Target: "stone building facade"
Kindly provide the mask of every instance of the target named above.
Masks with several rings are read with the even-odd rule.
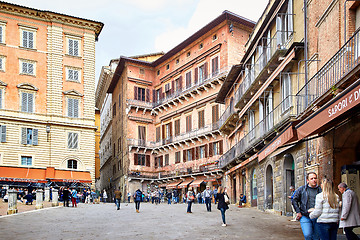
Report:
[[[0,29],[1,33],[0,58],[1,62],[0,105],[0,123],[2,131],[2,140],[0,146],[0,163],[2,167],[10,167],[31,169],[46,168],[55,169],[55,176],[44,180],[68,181],[76,182],[85,179],[76,179],[75,174],[87,173],[86,181],[95,184],[95,96],[95,43],[103,27],[102,23],[52,12],[39,10],[7,3],[2,3],[0,7]],[[56,174],[59,169],[74,173],[74,179],[64,179]],[[32,181],[26,176],[0,176],[11,180]]]
[[[217,167],[218,159],[228,147],[219,130],[219,117],[225,109],[214,101],[216,96],[232,65],[239,62],[244,52],[244,47],[254,23],[235,14],[225,11],[221,15],[177,46],[157,59],[152,61],[125,57],[121,57],[107,92],[112,95],[112,140],[115,158],[113,175],[114,187],[120,187],[124,193],[132,193],[139,188],[147,192],[159,188],[181,188],[184,192],[187,187],[193,186],[197,191],[203,190],[205,184],[216,185],[221,184],[222,170]]]

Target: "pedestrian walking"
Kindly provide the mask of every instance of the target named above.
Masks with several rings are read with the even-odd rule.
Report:
[[[134,197],[135,205],[137,214],[138,212],[139,214],[140,204],[141,200],[142,202],[142,193],[140,189],[137,189],[133,197]]]
[[[103,202],[106,203],[107,202],[107,198],[108,198],[106,190],[104,188],[103,193]]]
[[[317,179],[317,174],[314,172],[309,172],[306,178],[307,184],[298,188],[295,192],[292,203],[297,214],[297,218],[300,222],[301,227],[305,240],[319,240],[319,228],[317,222],[316,224],[316,219],[310,219],[308,210],[315,207],[315,201],[316,195],[322,191],[320,186],[318,186]]]
[[[211,212],[211,199],[213,195],[213,191],[210,188],[210,186],[207,186],[205,190],[203,191],[203,195],[205,199],[205,202],[206,208],[208,212]]]
[[[202,204],[202,193],[199,191],[196,196],[197,196],[198,202],[200,204]]]
[[[69,199],[70,193],[68,188],[66,186],[63,190],[63,194],[61,195],[63,195],[64,207],[69,207]]]
[[[192,192],[192,187],[189,187],[188,190],[186,197],[187,197],[187,202],[188,206],[187,209],[187,213],[192,213],[191,209],[192,203],[193,203],[195,199],[195,195],[193,191]]]
[[[122,194],[120,190],[120,186],[118,189],[119,190],[114,191],[115,199],[115,201],[117,208],[118,211],[120,208],[120,203]]]
[[[217,190],[217,194],[215,200],[218,202],[217,209],[221,211],[222,220],[223,222],[222,226],[225,227],[227,226],[225,217],[225,213],[228,208],[229,210],[228,204],[225,200],[225,197],[229,198],[228,197],[225,191],[224,192],[224,188],[220,186]]]
[[[172,195],[171,191],[168,191],[166,195],[168,202],[168,204],[171,204],[172,196]]]
[[[128,200],[128,204],[129,202],[130,204],[131,194],[129,191],[127,195]]]
[[[213,190],[214,201],[215,205],[217,202],[216,197],[217,199],[217,194],[218,190],[214,185]]]
[[[360,239],[353,231],[353,229],[360,226],[360,215],[359,202],[357,196],[355,192],[348,188],[347,184],[341,182],[338,186],[338,190],[341,192],[342,196],[342,208],[339,227],[344,228],[345,234],[348,240],[358,240]]]
[[[295,188],[294,186],[290,186],[289,189],[289,195],[288,197],[292,203],[292,201],[295,193]],[[296,221],[297,215],[295,210],[292,204],[291,205],[291,206],[293,214],[293,219],[290,221]]]
[[[334,188],[333,182],[325,177],[321,183],[322,192],[316,195],[315,205],[315,209],[309,209],[310,215],[310,219],[317,219],[317,223],[319,227],[320,233],[320,238],[323,240],[336,240],[337,236],[337,232],[339,224],[339,214],[340,210],[339,203],[339,196],[335,193]]]
[[[77,197],[77,193],[76,189],[73,189],[71,193],[72,207],[77,207],[77,203],[76,199]]]

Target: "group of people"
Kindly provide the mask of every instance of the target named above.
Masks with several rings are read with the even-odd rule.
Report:
[[[342,195],[342,199],[336,194],[334,184],[331,180],[324,177],[319,187],[318,182],[317,175],[314,171],[307,174],[307,184],[296,189],[291,197],[292,197],[292,205],[296,213],[296,218],[300,223],[305,240],[312,240],[319,239],[324,240],[328,239],[332,240],[337,238],[337,234],[338,228],[343,228],[346,236],[348,240],[358,240],[359,238],[353,231],[354,228],[360,226],[360,216],[359,203],[355,192],[348,188],[345,183],[340,183],[337,188]]]

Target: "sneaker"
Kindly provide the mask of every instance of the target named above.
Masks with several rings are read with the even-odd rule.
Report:
[[[222,224],[223,228],[224,227],[228,226],[226,224]]]

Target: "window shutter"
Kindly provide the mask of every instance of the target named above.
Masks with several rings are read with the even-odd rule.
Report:
[[[74,109],[73,104],[73,99],[69,98],[68,99],[68,116],[71,117],[72,117],[73,113],[73,107]]]
[[[2,91],[0,88],[0,109],[2,109]],[[1,63],[1,59],[0,61]],[[1,68],[0,67],[0,69],[1,69]]]
[[[170,122],[169,128],[170,132],[169,136],[172,137],[173,135],[172,128],[172,124]]]
[[[146,89],[146,102],[150,102],[150,89]]]
[[[79,79],[79,71],[75,70],[73,70],[73,79],[78,81]]]
[[[79,41],[75,41],[74,39],[73,43],[74,41],[74,55],[77,56],[79,55],[79,48],[78,44],[79,46]]]
[[[196,147],[195,150],[195,159],[198,160],[199,158],[200,147]]]
[[[33,32],[28,32],[28,46],[26,47],[30,48],[34,48],[34,41],[33,34],[34,36]]]
[[[205,79],[209,78],[208,77],[208,62],[205,62],[204,68],[206,69],[204,69],[205,75]]]
[[[175,81],[171,81],[173,82],[170,84],[172,84],[171,93],[174,93],[175,91]]]
[[[183,162],[186,162],[186,150],[183,150]]]
[[[78,148],[78,133],[73,133],[74,137],[73,135],[73,148],[76,149]]]
[[[165,132],[165,125],[162,125],[162,139],[164,139],[166,138],[165,135],[166,137]]]
[[[192,148],[191,151],[191,155],[192,159],[190,160],[195,160],[195,148]]]
[[[163,167],[163,156],[161,156],[160,159],[160,167]]]
[[[146,155],[146,166],[149,167],[150,167],[150,155]]]
[[[176,90],[182,90],[182,76],[180,76],[179,79],[179,89]]]
[[[27,108],[28,112],[32,113],[33,111],[33,103],[34,105],[33,100],[33,94],[30,93],[26,94],[28,95],[28,106]]]
[[[157,100],[163,99],[163,95],[162,88],[163,87],[159,88],[159,95],[160,99]]]
[[[138,98],[138,87],[134,86],[134,99],[137,100]]]
[[[73,99],[74,105],[73,103],[74,107],[74,116],[72,117],[78,118],[79,116],[79,100],[77,99]]]
[[[152,91],[153,97],[152,95],[153,99],[153,103],[157,102],[156,101],[156,91],[154,90]]]
[[[69,55],[74,55],[73,49],[74,47],[74,41],[71,39],[70,38],[68,42],[69,44],[68,48],[69,46]]]
[[[27,139],[26,128],[21,128],[21,144],[25,144],[26,146],[27,142]]]
[[[28,32],[27,31],[23,31],[23,47],[27,47],[27,38],[28,38],[27,34]]]
[[[72,138],[73,140],[73,134],[72,133],[68,133],[68,148],[71,148],[69,149],[73,148],[73,143],[72,145],[73,141]]]
[[[28,63],[28,73],[30,74],[34,74],[34,64]]]
[[[156,130],[156,141],[158,142],[160,139],[160,127],[157,127]]]
[[[220,140],[219,143],[219,154],[222,155],[223,153],[223,140]]]
[[[3,43],[3,28],[4,27],[0,26],[0,42]]]
[[[197,84],[198,80],[198,68],[195,68],[195,78],[194,83]]]
[[[33,145],[38,145],[38,129],[33,129]]]
[[[209,143],[209,157],[212,157],[213,155],[213,143]]]
[[[209,157],[208,156],[208,145],[206,143],[205,148],[205,158]]]
[[[138,154],[134,153],[134,165],[138,165]]]
[[[1,142],[6,142],[6,125],[2,125],[0,126],[1,128]]]
[[[27,112],[27,93],[24,93],[24,92],[20,95],[22,96],[21,99],[22,97],[21,101],[22,105],[21,103],[21,111],[23,112]]]

